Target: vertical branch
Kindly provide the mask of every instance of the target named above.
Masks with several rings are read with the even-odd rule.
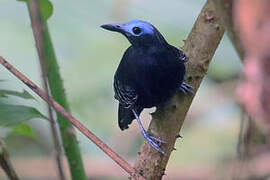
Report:
[[[241,148],[240,154],[238,154],[240,159],[246,158],[250,158],[247,156],[251,156],[256,154],[251,154],[252,148],[254,151],[254,145],[256,149],[256,147],[266,143],[265,142],[266,135],[258,128],[254,118],[247,114],[242,105],[242,114],[241,127],[244,129],[240,129],[238,147]],[[237,32],[233,18],[233,0],[211,0],[214,2],[216,10],[219,15],[222,22],[232,42],[238,54],[244,64],[244,62],[245,51],[240,39],[239,34],[237,34]],[[239,148],[238,151],[240,150]]]
[[[41,43],[42,35],[38,29],[41,27],[35,27],[37,26],[41,26],[41,23],[37,20],[39,20],[43,17],[39,17],[38,11],[39,8],[36,0],[33,4],[33,9],[35,9],[35,11],[33,11],[33,20],[38,22],[32,23],[33,27],[34,25],[33,30],[36,37],[36,41],[38,52],[40,67],[42,76],[43,86],[46,92],[47,97],[49,97],[49,89],[48,85],[47,76],[44,65],[44,49],[42,41]],[[48,112],[50,120],[51,120],[50,123],[53,140],[54,143],[55,153],[54,153],[60,180],[66,180],[65,175],[63,169],[63,162],[61,156],[61,146],[58,135],[58,131],[55,120],[53,117],[53,113],[52,110],[49,105],[51,103],[47,103]]]
[[[235,27],[233,22],[232,13],[233,0],[212,0],[215,5],[216,11],[218,14],[225,29],[226,29],[227,33],[241,60],[245,59],[244,58],[244,49],[242,45],[238,35],[237,35]]]
[[[53,112],[49,104],[51,102],[47,103],[48,112],[50,121],[51,131],[54,143],[55,154],[55,158],[59,174],[59,176],[60,180],[66,180],[64,171],[63,166],[63,160],[61,154],[62,156],[61,149],[61,145],[58,134],[58,129],[56,125],[56,121],[53,117]],[[47,97],[49,97],[49,90],[47,81],[47,77],[44,72],[44,70],[42,70],[43,78],[43,86],[44,86]],[[41,69],[44,69],[43,64],[42,65],[40,61]]]
[[[176,96],[168,103],[163,107],[157,108],[157,112],[153,114],[153,118],[149,127],[150,133],[159,138],[168,142],[162,146],[163,149],[166,153],[165,157],[146,143],[142,147],[135,165],[135,169],[143,175],[147,179],[159,180],[165,173],[165,169],[176,140],[179,135],[180,130],[183,124],[184,120],[192,102],[194,95],[189,96],[185,95],[186,96]],[[187,39],[184,47],[184,51],[190,59],[187,65],[187,71],[186,82],[190,84],[194,87],[195,93],[199,87],[201,82],[207,71],[209,64],[224,33],[224,29],[220,24],[220,20],[216,14],[214,6],[211,0],[207,0],[207,1],[193,27]]]
[[[53,47],[48,29],[47,24],[42,15],[40,9],[39,0],[28,0],[27,4],[31,20],[31,23],[36,43],[38,54],[40,59],[44,66],[44,73],[48,76],[48,80],[51,91],[52,97],[67,110],[69,111],[69,107],[67,101],[64,91],[63,83],[60,77],[59,69]],[[61,133],[62,140],[67,158],[72,179],[81,180],[86,179],[86,175],[84,169],[80,152],[76,138],[75,131],[71,124],[64,118],[61,114],[57,113],[57,118],[59,125]]]
[[[246,1],[243,0],[233,1],[234,24],[237,28],[239,36],[245,51],[245,58],[243,70],[245,77],[238,86],[237,93],[238,91],[238,98],[247,112],[255,119],[256,124],[265,135],[261,137],[257,135],[259,131],[249,132],[254,137],[258,137],[259,141],[253,140],[255,145],[260,145],[265,144],[265,151],[269,151],[270,119],[270,88],[269,84],[270,76],[270,61],[269,50],[270,40],[269,36],[270,30],[270,25],[269,21],[270,15],[270,0],[264,0],[258,1],[254,0]],[[261,147],[260,150],[252,154],[257,156],[262,154]],[[256,179],[253,177],[249,179]],[[255,148],[259,149],[258,146]]]
[[[3,169],[10,180],[19,180],[19,178],[16,173],[15,170],[12,165],[9,158],[9,155],[5,146],[4,142],[0,139],[0,164]]]

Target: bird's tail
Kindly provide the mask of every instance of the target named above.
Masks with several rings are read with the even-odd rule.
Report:
[[[135,118],[135,117],[131,109],[126,108],[121,104],[119,102],[118,113],[118,124],[121,130],[124,130],[128,128],[129,126],[127,125],[131,124],[131,123]],[[134,110],[137,112],[138,116],[139,116],[142,110],[143,109],[137,108]]]

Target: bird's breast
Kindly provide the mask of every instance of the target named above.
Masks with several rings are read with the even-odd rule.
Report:
[[[179,72],[179,70],[169,69],[163,68],[157,65],[151,65],[149,66],[143,66],[145,67],[138,70],[137,69],[136,78],[136,91],[138,92],[139,96],[139,103],[143,104],[146,107],[152,107],[157,105],[165,101],[173,95],[179,85],[179,84],[181,80],[181,76]]]
[[[156,106],[163,102],[167,100],[173,95],[183,79],[185,72],[185,68],[183,63],[180,63],[172,53],[162,52],[150,53],[146,53],[142,50],[135,50],[130,47],[125,54],[120,64],[116,73],[118,78],[122,83],[126,83],[134,88],[138,95],[138,100],[137,105],[146,108]]]

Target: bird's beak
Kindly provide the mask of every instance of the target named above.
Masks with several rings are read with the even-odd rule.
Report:
[[[107,30],[112,31],[123,33],[124,33],[123,25],[121,24],[103,24],[105,25],[101,25],[101,27]]]

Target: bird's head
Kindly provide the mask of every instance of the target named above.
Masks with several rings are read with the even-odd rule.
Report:
[[[137,46],[155,46],[167,44],[166,40],[164,38],[158,30],[151,24],[147,22],[138,20],[133,20],[125,24],[105,24],[101,26],[103,28],[107,30],[118,32],[122,34],[129,40],[132,45]]]

